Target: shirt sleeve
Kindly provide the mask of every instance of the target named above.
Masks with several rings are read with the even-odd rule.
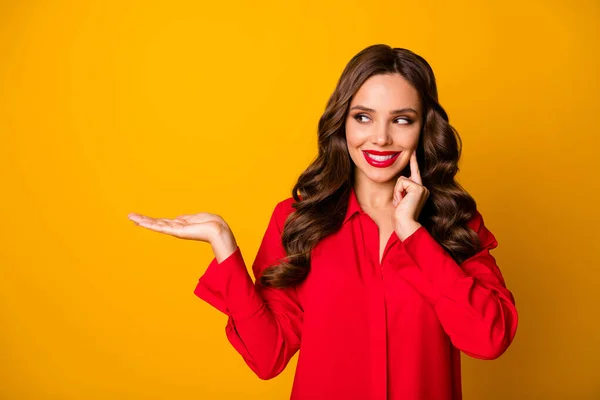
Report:
[[[513,295],[507,288],[502,275],[490,250],[497,247],[498,243],[494,236],[485,226],[482,215],[477,211],[469,224],[477,233],[481,241],[482,249],[459,265],[422,225],[402,242],[405,250],[414,262],[414,267],[401,263],[393,263],[396,269],[434,308],[441,324],[455,347],[471,357],[482,359],[494,359],[500,356],[510,345],[515,335],[518,322],[518,316]]]
[[[219,264],[215,257],[197,283],[194,294],[227,315],[226,336],[235,349],[243,358],[248,366],[262,379],[270,379],[281,373],[300,346],[300,342],[303,313],[295,288],[276,289],[263,287],[257,280],[254,284],[248,272],[240,248],[238,247],[231,255]],[[281,219],[282,203],[279,203],[274,209],[252,266],[255,279],[263,269],[275,263],[286,256],[281,240],[282,226]]]

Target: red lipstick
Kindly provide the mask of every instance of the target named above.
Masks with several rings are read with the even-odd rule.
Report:
[[[388,151],[362,150],[363,154],[367,162],[374,167],[383,168],[391,166],[402,152]],[[389,156],[383,159],[381,159],[385,156]],[[374,158],[369,155],[376,156]]]

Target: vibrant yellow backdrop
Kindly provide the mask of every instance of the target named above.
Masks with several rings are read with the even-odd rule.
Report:
[[[289,397],[297,356],[277,379],[259,381],[226,340],[224,329],[227,317],[192,295],[195,284],[212,258],[209,244],[178,239],[135,226],[126,216],[130,211],[164,218],[205,211],[221,214],[230,224],[250,265],[275,203],[288,196],[297,176],[315,156],[317,122],[344,66],[355,53],[372,43],[385,43],[414,50],[430,61],[437,75],[441,101],[465,142],[459,180],[476,199],[489,227],[501,243],[494,253],[517,302],[521,320],[513,346],[497,361],[482,361],[463,356],[464,399],[600,399],[600,259],[598,245],[599,146],[599,3],[595,1],[455,1],[295,1],[219,2],[179,1],[0,1],[0,177],[2,182],[0,248],[0,399],[283,399]]]

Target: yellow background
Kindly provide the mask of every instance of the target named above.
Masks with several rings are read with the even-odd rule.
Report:
[[[277,1],[239,2],[165,1],[0,1],[0,177],[2,182],[0,244],[0,399],[283,399],[289,397],[297,355],[278,379],[260,381],[225,339],[225,316],[193,295],[195,284],[212,258],[209,244],[182,240],[138,227],[126,218],[130,211],[163,218],[204,211],[221,214],[231,225],[248,264],[252,261],[274,204],[288,196],[296,178],[315,156],[317,122],[346,62],[369,44],[385,43],[414,50],[431,62],[438,80],[441,102],[465,142],[459,180],[472,195],[500,244],[494,252],[521,315],[516,340],[506,353],[494,362],[463,357],[464,399],[600,399],[600,258],[598,248],[599,145],[599,1],[438,1]]]

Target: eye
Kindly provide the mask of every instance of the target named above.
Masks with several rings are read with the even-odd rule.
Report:
[[[359,122],[364,122],[359,119],[363,117],[368,118],[365,114],[356,114],[353,118]]]
[[[400,125],[407,125],[412,123],[413,121],[410,119],[406,117],[400,117],[393,120],[395,121]],[[369,119],[368,115],[362,114],[355,114],[354,119],[361,123],[366,122],[360,118],[365,118]],[[396,121],[401,121],[399,122]]]
[[[409,124],[413,122],[409,118],[403,117],[399,117],[401,118],[398,118],[394,121],[403,121],[399,124],[405,125],[403,124]]]

